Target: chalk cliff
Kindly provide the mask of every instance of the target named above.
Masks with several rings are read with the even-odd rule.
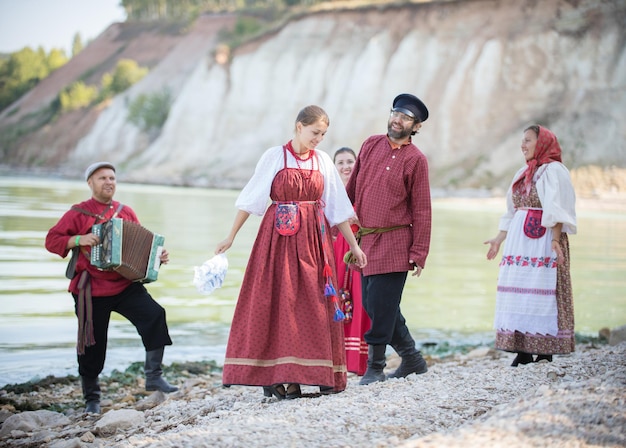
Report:
[[[389,107],[396,93],[409,92],[421,97],[430,109],[430,117],[414,140],[430,160],[432,184],[437,187],[506,187],[516,169],[524,163],[519,149],[523,128],[532,123],[541,123],[556,132],[564,151],[564,162],[571,168],[588,165],[626,167],[626,3],[622,0],[545,0],[539,1],[471,0],[377,6],[362,9],[322,10],[291,20],[278,30],[236,49],[226,62],[216,57],[219,29],[233,26],[233,16],[202,16],[186,33],[171,39],[169,48],[162,48],[147,77],[104,107],[63,119],[55,125],[81,131],[61,147],[43,131],[21,143],[22,164],[33,163],[32,154],[39,152],[39,161],[64,170],[81,169],[92,160],[107,159],[121,166],[120,178],[128,181],[240,188],[250,176],[261,153],[268,147],[286,142],[293,135],[293,122],[299,109],[308,104],[319,104],[330,114],[331,126],[320,148],[331,154],[340,146],[350,146],[357,150],[368,134],[385,133]],[[142,93],[157,91],[167,85],[175,98],[166,123],[158,135],[146,135],[126,120],[130,100]],[[115,24],[90,46],[120,43],[122,26]],[[0,125],[20,118],[18,113],[0,115]],[[125,45],[138,45],[147,35],[139,35]]]

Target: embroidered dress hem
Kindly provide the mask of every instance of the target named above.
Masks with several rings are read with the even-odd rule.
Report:
[[[535,334],[523,333],[516,331],[497,330],[496,334],[495,349],[516,353],[521,352],[535,354],[568,354],[575,351],[575,343],[574,332],[569,330],[559,331],[556,336],[547,336]]]
[[[500,271],[498,279],[496,308],[494,328],[498,329],[515,330],[526,333],[556,336],[558,331],[556,293],[557,263],[551,248],[552,232],[549,228],[542,238],[530,238],[524,235],[523,228],[528,210],[519,210],[514,215],[509,231],[513,237],[508,239],[500,265]]]

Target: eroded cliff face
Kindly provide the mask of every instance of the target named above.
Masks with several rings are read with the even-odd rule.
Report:
[[[368,135],[386,132],[387,115],[395,94],[409,92],[421,97],[430,109],[430,117],[413,141],[430,159],[432,185],[439,187],[506,187],[516,169],[524,163],[519,149],[523,128],[536,122],[556,132],[564,152],[564,161],[570,168],[589,164],[626,166],[626,30],[626,1],[590,1],[543,0],[539,1],[474,0],[442,3],[425,3],[317,13],[292,21],[275,33],[237,49],[227,65],[217,63],[214,54],[218,29],[193,40],[193,28],[186,40],[196,42],[196,50],[183,59],[185,44],[179,43],[144,79],[101,111],[91,127],[59,165],[80,170],[95,159],[107,159],[121,165],[120,179],[143,182],[240,188],[246,182],[263,150],[291,139],[296,113],[307,104],[319,104],[329,113],[332,123],[320,148],[331,154],[340,146],[350,146],[357,150]],[[128,103],[134,96],[175,83],[175,101],[160,135],[152,141],[126,121]],[[184,77],[176,69],[185,66]]]

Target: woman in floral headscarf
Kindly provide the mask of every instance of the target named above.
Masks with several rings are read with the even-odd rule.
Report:
[[[576,234],[575,194],[568,170],[561,162],[561,149],[556,137],[550,130],[535,124],[525,129],[521,148],[527,164],[517,172],[507,194],[507,211],[500,220],[498,236],[484,243],[489,245],[487,260],[495,259],[503,240],[507,239],[500,265],[496,301],[495,327],[497,331],[495,345],[497,349],[517,353],[512,366],[545,360],[552,361],[552,354],[566,354],[574,351],[574,317],[570,270],[570,260],[568,234]]]

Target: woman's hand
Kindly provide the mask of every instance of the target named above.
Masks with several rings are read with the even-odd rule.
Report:
[[[367,258],[365,254],[358,245],[354,245],[354,247],[351,247],[352,254],[355,260],[355,264],[360,268],[364,268],[367,264]]]
[[[217,245],[214,253],[217,255],[224,253],[232,246],[233,240],[234,239],[228,238],[222,241]]]
[[[487,259],[490,260],[494,259],[498,254],[501,243],[506,239],[507,233],[506,231],[501,230],[495,238],[485,241],[484,244],[489,244],[490,247],[487,253]]]
[[[236,235],[248,218],[250,214],[243,210],[239,210],[236,215],[231,231],[226,239],[217,244],[214,254],[218,255],[227,251],[232,245]]]
[[[501,241],[498,241],[497,238],[496,238],[488,240],[483,243],[485,244],[489,244],[490,246],[487,253],[487,259],[490,260],[494,259],[497,255],[498,254],[501,243]]]
[[[564,262],[564,255],[559,241],[555,239],[553,239],[551,243],[551,248],[556,254],[556,262],[558,266]]]

